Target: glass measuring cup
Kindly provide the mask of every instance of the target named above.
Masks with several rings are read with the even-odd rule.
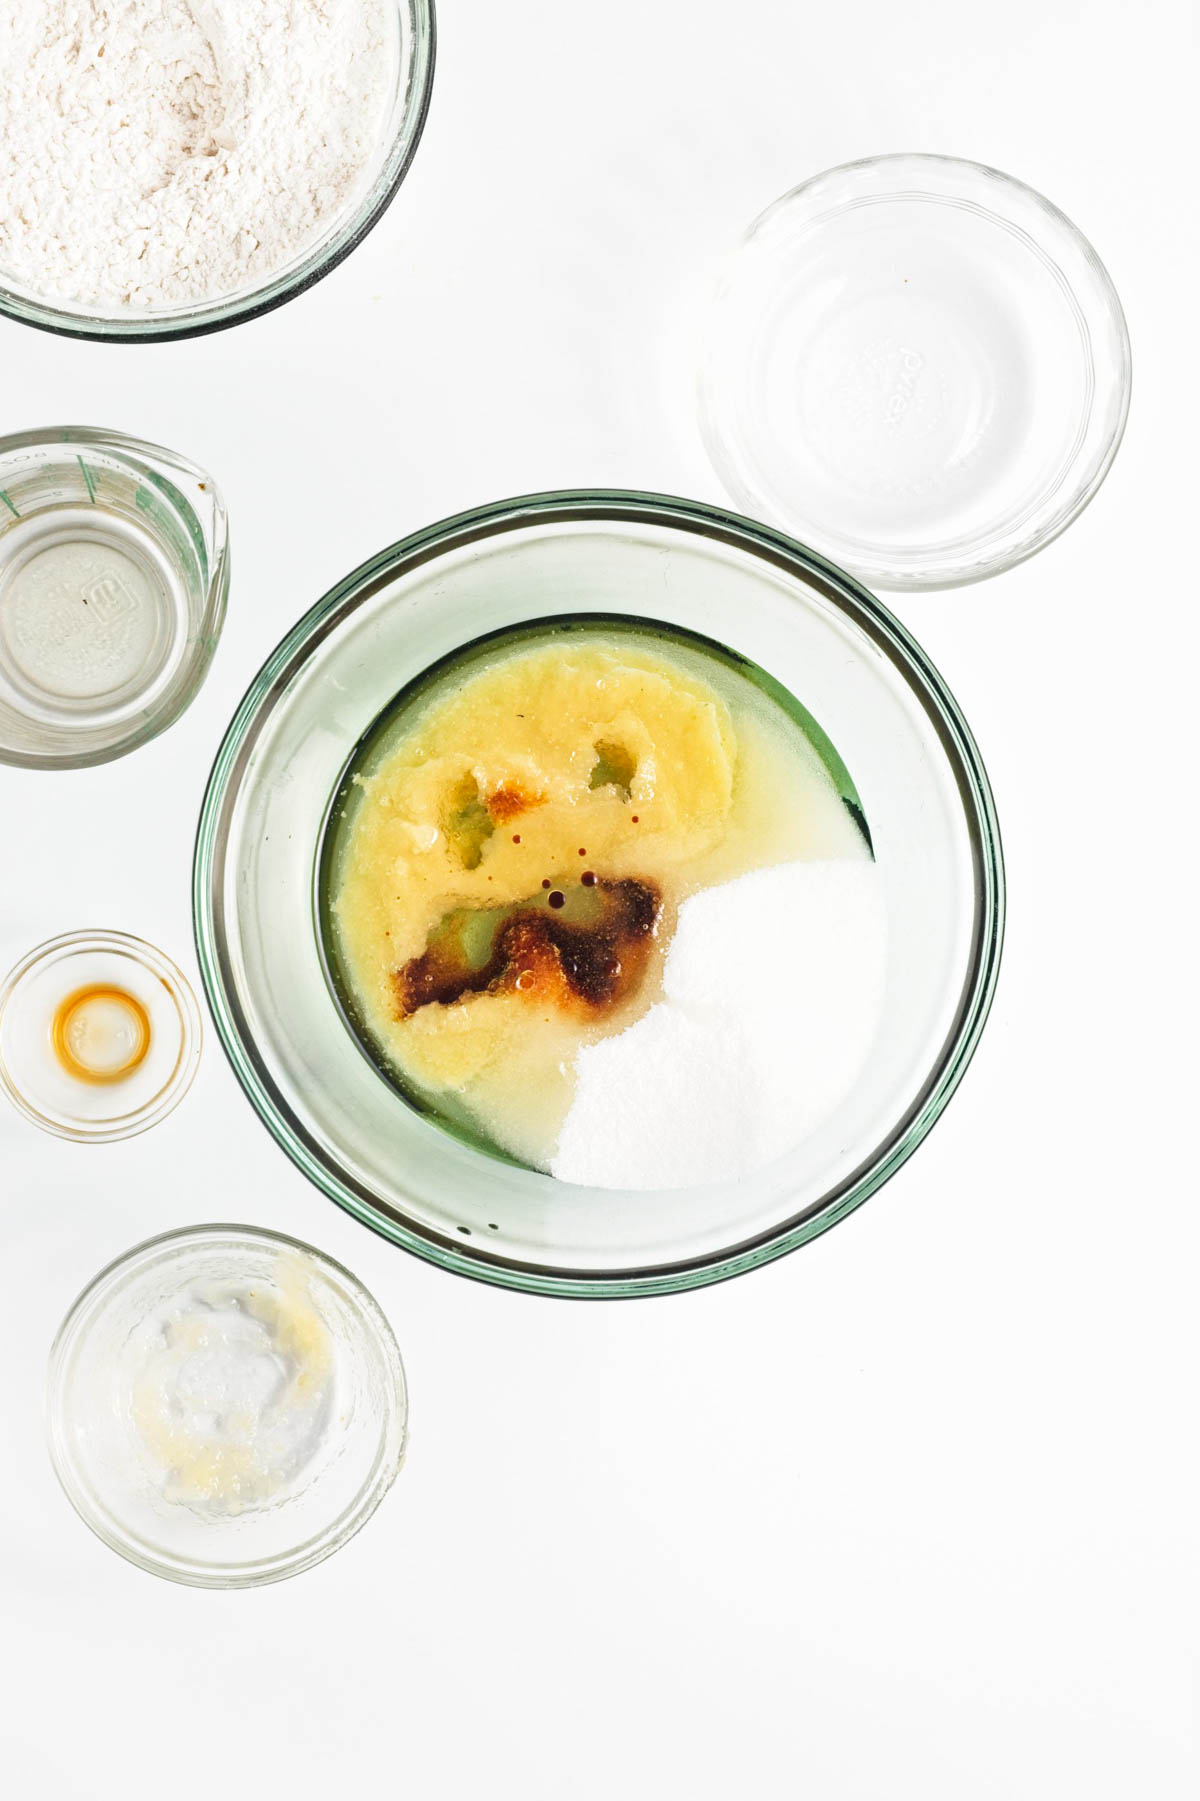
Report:
[[[36,768],[82,767],[115,758],[156,736],[182,714],[204,679],[223,621],[230,576],[225,506],[211,476],[174,452],[108,431],[62,426],[0,439],[0,761]]]

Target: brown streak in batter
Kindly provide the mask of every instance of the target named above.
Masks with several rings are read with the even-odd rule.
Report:
[[[617,1007],[641,982],[661,908],[661,893],[655,884],[637,879],[606,880],[596,877],[590,893],[601,902],[595,918],[582,924],[549,912],[541,899],[524,904],[498,927],[488,960],[479,968],[470,968],[454,935],[431,940],[424,951],[393,974],[399,1017],[409,1016],[428,1004],[448,1005],[468,993],[519,993],[540,1004],[550,1003],[594,1016]]]
[[[505,823],[544,803],[544,795],[527,795],[517,784],[504,783],[487,796],[485,804],[490,818],[497,823]]]

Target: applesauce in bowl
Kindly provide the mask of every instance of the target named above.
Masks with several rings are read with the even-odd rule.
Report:
[[[564,1180],[646,1190],[749,1173],[791,1143],[797,1113],[771,1094],[777,1066],[793,1067],[795,1033],[821,1040],[823,1058],[836,1038],[866,1047],[878,1016],[883,970],[884,913],[865,820],[850,775],[816,722],[777,683],[712,642],[655,622],[593,616],[540,622],[482,638],[409,685],[367,733],[337,790],[326,832],[319,889],[330,974],[352,1030],[412,1104],[478,1146]],[[846,955],[845,980],[816,980],[803,936],[817,956]],[[759,974],[751,943],[764,938],[775,947],[771,969]],[[857,1071],[843,1050],[843,1090]],[[840,1096],[824,1083],[825,1111]],[[761,1066],[748,1086],[739,1073]]]
[[[282,1147],[331,1198],[398,1244],[456,1272],[536,1292],[587,1296],[661,1293],[736,1274],[802,1244],[859,1205],[915,1149],[957,1085],[985,1020],[998,966],[1003,904],[1001,857],[989,787],[971,736],[944,684],[903,628],[857,583],[783,535],[707,506],[637,494],[576,492],[501,503],[421,531],[361,566],[297,624],[267,661],[234,718],[214,767],[198,830],[194,901],[200,964],[221,1038],[247,1094]],[[887,945],[876,1023],[849,1086],[830,1100],[836,1056],[799,1016],[760,1067],[739,1052],[706,1064],[694,1026],[701,1011],[803,976],[809,993],[825,983],[825,1011],[850,972],[846,945],[788,926],[797,904],[771,887],[800,857],[744,863],[742,872],[669,895],[666,864],[621,865],[616,820],[631,821],[637,770],[610,756],[593,791],[604,721],[579,714],[574,803],[587,810],[604,787],[612,810],[603,866],[586,836],[574,846],[579,874],[658,885],[661,934],[621,1028],[576,1051],[599,1062],[576,1090],[628,1140],[669,1113],[667,1082],[694,1108],[696,1083],[720,1102],[723,1084],[763,1089],[770,1128],[751,1167],[672,1165],[673,1185],[637,1186],[580,1158],[566,1175],[533,1146],[496,1143],[494,1123],[396,1065],[335,940],[338,834],[394,752],[441,752],[431,708],[491,666],[594,628],[592,649],[656,659],[716,693],[734,725],[755,715],[817,756],[843,825],[877,888]],[[522,908],[564,888],[566,837],[537,849],[538,808],[500,822],[484,742],[461,746],[457,727],[446,745],[470,758],[478,793],[431,797],[428,817],[413,807],[405,824],[503,846],[507,886],[500,908],[481,908],[476,892],[429,886],[427,917],[377,978],[389,980],[434,949],[484,971],[512,914],[485,922],[484,942],[465,952],[451,914]],[[773,925],[741,937],[741,962],[715,964],[704,950],[729,923],[739,882],[761,882]],[[468,1013],[493,981],[517,983],[528,962],[501,956],[483,983],[413,1010]],[[631,1030],[651,1035],[623,1073],[614,1064]],[[827,916],[853,919],[851,894],[821,893]],[[490,745],[508,763],[537,749],[503,735]],[[824,744],[853,792],[850,806],[820,753]],[[417,876],[411,861],[394,893],[407,908]],[[517,856],[526,851],[547,865],[517,876]],[[686,908],[712,909],[684,938]],[[537,780],[567,780],[558,765],[536,770]],[[796,828],[789,802],[778,809],[785,833]],[[629,1081],[635,1067],[656,1072],[657,1083]],[[584,1151],[603,1138],[593,1123]]]

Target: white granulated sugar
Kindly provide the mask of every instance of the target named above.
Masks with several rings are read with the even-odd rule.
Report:
[[[592,1186],[648,1190],[692,1186],[735,1179],[773,1162],[814,1130],[848,1093],[867,1058],[879,1022],[886,978],[886,914],[879,871],[870,860],[798,862],[758,871],[693,896],[683,903],[664,967],[664,999],[626,1031],[579,1053],[575,1093],[550,1170],[560,1180]]]
[[[320,238],[373,178],[376,145],[395,91],[400,43],[398,13],[391,0],[0,0],[0,272],[44,299],[104,309],[156,309],[208,301],[262,284]]]

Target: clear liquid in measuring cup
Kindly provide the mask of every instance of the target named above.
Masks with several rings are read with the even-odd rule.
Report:
[[[186,599],[179,575],[152,536],[124,515],[96,505],[51,507],[7,530],[0,576],[0,686],[25,714],[53,723],[81,716],[116,720],[145,706],[182,654],[187,631]]]

